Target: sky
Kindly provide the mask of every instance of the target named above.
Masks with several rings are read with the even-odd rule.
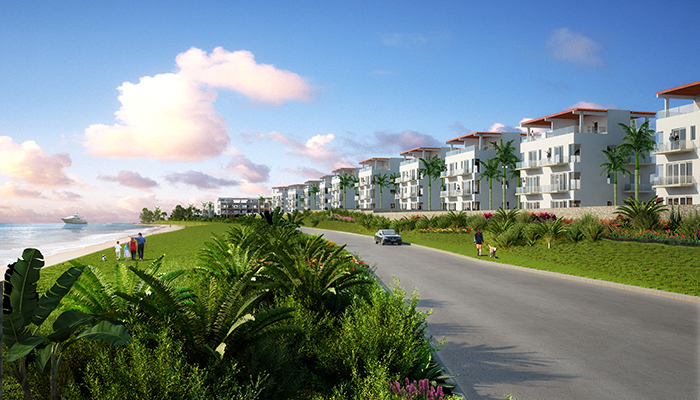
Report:
[[[474,131],[516,131],[521,121],[577,107],[615,108],[656,112],[664,107],[656,92],[700,80],[700,43],[696,35],[700,2],[683,0],[672,2],[593,1],[485,2],[461,1],[181,1],[4,1],[0,2],[0,222],[60,222],[60,218],[78,212],[91,222],[136,222],[141,209],[159,207],[169,213],[176,205],[201,204],[222,197],[270,197],[272,187],[302,183],[372,157],[398,157],[400,152],[419,146],[444,146],[447,140]]]

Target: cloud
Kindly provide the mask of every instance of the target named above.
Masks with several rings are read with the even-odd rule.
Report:
[[[211,87],[231,90],[242,94],[251,99],[261,102],[278,105],[289,100],[309,101],[313,96],[313,91],[305,79],[294,73],[288,71],[276,69],[273,65],[256,63],[254,55],[248,51],[241,51],[229,52],[220,47],[216,47],[209,57],[204,50],[193,48],[177,56],[176,60],[180,70],[180,74],[193,81],[199,81]]]
[[[62,191],[58,192],[54,192],[52,196],[52,200],[61,201],[76,201],[82,198],[82,196],[76,193],[68,191]]]
[[[32,198],[34,199],[43,198],[41,192],[29,189],[24,189],[13,183],[7,182],[4,187],[0,187],[0,197],[5,198]]]
[[[316,135],[302,143],[286,136],[278,132],[273,132],[269,135],[271,140],[279,142],[288,146],[286,151],[291,154],[298,157],[304,157],[323,164],[325,166],[335,168],[353,164],[346,157],[339,154],[338,151],[328,146],[335,138],[334,134],[320,135]]]
[[[92,156],[112,158],[147,158],[178,161],[197,161],[217,156],[225,152],[230,141],[225,120],[218,116],[213,104],[217,96],[216,90],[229,90],[237,92],[256,102],[278,105],[289,100],[309,101],[313,96],[313,90],[303,78],[291,72],[277,69],[271,65],[256,63],[251,52],[243,51],[229,52],[218,46],[209,57],[203,50],[193,48],[175,58],[180,71],[144,77],[136,84],[126,82],[119,86],[121,107],[115,114],[118,123],[110,126],[102,124],[91,125],[85,131],[85,145]]]
[[[221,187],[236,186],[240,184],[238,181],[216,178],[210,175],[201,172],[193,171],[189,171],[184,173],[178,173],[174,172],[167,175],[165,178],[168,182],[173,184],[182,183],[196,187],[200,189],[216,189]]]
[[[327,173],[325,173],[316,169],[307,167],[297,167],[296,169],[288,168],[284,169],[284,171],[297,175],[306,179],[317,179]]]
[[[598,54],[601,47],[597,42],[581,34],[572,32],[567,28],[561,28],[554,31],[547,41],[546,46],[549,51],[551,57],[556,60],[585,65],[594,66],[602,65],[603,61]]]
[[[602,105],[597,103],[582,101],[580,101],[570,106],[563,108],[563,110],[567,110],[577,108],[602,109],[619,109],[619,106],[611,104],[607,105]]]
[[[243,155],[234,155],[228,165],[226,169],[233,171],[246,181],[252,183],[266,182],[269,177],[270,168],[265,165],[255,164]]]
[[[140,197],[132,196],[121,198],[117,201],[117,205],[119,209],[127,211],[134,213],[140,213],[143,208],[147,208],[151,210],[157,205],[156,195],[152,193],[149,193],[144,196]]]
[[[374,136],[378,143],[375,147],[382,149],[386,152],[388,150],[393,154],[398,153],[418,147],[425,146],[436,147],[440,147],[444,145],[444,142],[442,142],[429,135],[414,131],[408,130],[398,133],[393,133],[386,131],[382,131],[374,132]]]
[[[5,136],[0,136],[0,173],[8,177],[22,180],[33,185],[52,188],[57,187],[67,187],[76,183],[65,174],[64,169],[70,167],[72,163],[68,154],[60,153],[48,155],[33,141],[27,141],[20,145],[14,143],[12,138]]]
[[[266,197],[271,195],[271,190],[269,186],[248,182],[242,182],[239,188],[242,192],[248,195],[257,197],[261,195]]]
[[[111,182],[118,182],[120,185],[130,187],[141,189],[146,189],[154,187],[159,186],[157,182],[149,178],[143,177],[138,173],[124,170],[122,170],[115,176],[110,176],[98,175],[97,178],[98,179]]]
[[[465,127],[459,122],[455,122],[454,124],[448,127],[449,130],[457,133],[461,135],[466,134],[471,132],[471,130]]]

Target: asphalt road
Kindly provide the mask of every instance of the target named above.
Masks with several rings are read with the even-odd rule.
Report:
[[[391,283],[394,276],[409,293],[416,287],[421,297],[419,305],[422,309],[433,309],[433,313],[428,319],[428,332],[434,337],[448,339],[438,355],[467,399],[503,399],[507,392],[520,400],[545,399],[587,400],[596,399],[700,399],[700,303],[667,298],[553,276],[542,275],[522,270],[500,267],[491,263],[413,245],[393,246],[375,245],[371,237],[328,231],[317,231],[338,244],[347,243],[347,250],[360,255],[370,265],[376,264],[376,272],[385,283]],[[309,233],[317,230],[304,228]]]

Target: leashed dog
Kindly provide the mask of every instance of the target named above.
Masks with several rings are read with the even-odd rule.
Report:
[[[102,261],[106,261],[107,259],[105,254],[103,254],[102,257]]]
[[[491,258],[499,258],[496,255],[497,248],[489,245],[490,255]]]

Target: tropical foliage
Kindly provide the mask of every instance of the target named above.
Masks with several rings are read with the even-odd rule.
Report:
[[[499,169],[499,162],[495,157],[486,161],[477,160],[479,164],[483,166],[483,169],[480,174],[479,177],[483,179],[488,179],[489,185],[489,209],[492,210],[493,209],[492,196],[492,180],[500,181],[501,175]]]
[[[428,188],[428,210],[432,210],[432,182],[440,178],[440,174],[445,168],[445,160],[437,155],[419,159],[422,165],[418,170],[419,180],[427,176]]]
[[[627,163],[626,159],[629,154],[625,147],[620,146],[605,150],[600,150],[605,156],[608,161],[600,165],[601,169],[602,169],[601,174],[613,174],[613,188],[614,192],[613,201],[613,205],[617,207],[618,201],[618,187],[617,172],[621,173],[623,176],[629,173],[626,167]]]
[[[499,143],[494,143],[496,154],[495,158],[500,165],[502,169],[501,184],[502,182],[502,193],[503,199],[501,208],[507,208],[506,195],[506,187],[508,180],[517,175],[515,173],[516,164],[518,161],[518,157],[516,154],[516,149],[512,144],[515,140],[511,140],[505,143],[500,139]]]
[[[650,121],[646,121],[637,128],[636,121],[632,119],[629,126],[622,123],[618,123],[623,129],[625,133],[625,137],[623,138],[623,142],[620,146],[623,151],[634,154],[635,160],[634,178],[635,182],[635,200],[639,201],[640,173],[639,159],[640,155],[646,152],[653,151],[655,143],[654,136],[655,131],[650,128]]]

